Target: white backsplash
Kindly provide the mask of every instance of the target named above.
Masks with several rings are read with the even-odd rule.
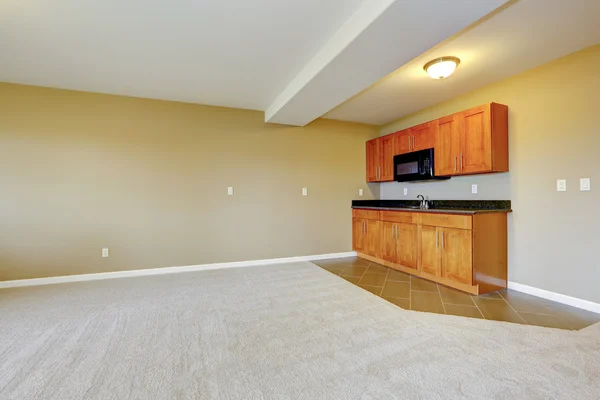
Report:
[[[418,194],[428,196],[430,200],[440,199],[445,200],[511,200],[510,185],[510,173],[495,173],[493,174],[487,174],[458,177],[454,177],[448,180],[410,183],[408,182],[390,182],[380,184],[380,199],[414,200]],[[478,184],[478,194],[471,194],[472,184]],[[408,194],[404,195],[404,188],[408,188]]]

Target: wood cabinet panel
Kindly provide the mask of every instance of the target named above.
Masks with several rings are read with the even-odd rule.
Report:
[[[427,149],[435,147],[435,129],[431,126],[436,122],[428,122],[411,128],[412,138],[412,151],[424,150]]]
[[[402,131],[397,132],[394,134],[395,140],[395,154],[403,154],[411,152],[412,144],[412,135],[410,129],[407,129]]]
[[[441,266],[442,277],[463,284],[472,284],[473,278],[472,256],[473,252],[472,245],[472,231],[459,229],[447,228],[441,228],[441,243],[442,247]]]
[[[418,220],[418,216],[416,213],[401,211],[381,211],[380,219],[383,221],[395,222],[406,223],[412,223],[416,224]]]
[[[438,119],[435,131],[435,139],[434,164],[435,174],[439,176],[455,175],[458,171],[458,154],[460,146],[459,127],[459,122],[457,114]]]
[[[397,245],[396,234],[396,225],[391,222],[382,222],[382,226],[381,230],[382,234],[381,257],[383,259],[390,262],[396,262],[396,249]]]
[[[379,175],[380,144],[379,138],[373,139],[366,142],[366,177],[368,182],[373,182],[378,181]]]
[[[421,221],[422,225],[464,229],[472,229],[472,215],[460,215],[437,213],[425,213],[421,215]]]
[[[366,254],[377,257],[380,257],[381,253],[381,222],[377,220],[366,220],[365,248],[364,251]]]
[[[365,249],[364,244],[366,220],[357,218],[353,218],[352,229],[352,238],[353,250],[359,252],[364,252]]]
[[[409,268],[417,269],[418,240],[417,233],[417,225],[413,224],[397,223],[397,233],[396,262],[399,264]]]
[[[380,219],[380,211],[376,210],[364,209],[352,209],[352,214],[353,218],[369,219],[373,219],[376,220]]]
[[[394,177],[394,167],[393,158],[395,154],[395,144],[394,135],[387,135],[380,138],[381,143],[380,144],[381,153],[380,168],[380,172],[379,181],[393,181]]]
[[[441,254],[439,246],[439,228],[430,226],[422,226],[421,231],[421,269],[423,273],[425,273],[436,276],[441,276]]]
[[[461,149],[459,159],[459,170],[461,174],[471,174],[484,172],[488,172],[492,170],[492,152],[490,114],[490,105],[484,105],[463,112],[461,116],[462,120],[462,133],[460,136],[461,144],[460,142]]]

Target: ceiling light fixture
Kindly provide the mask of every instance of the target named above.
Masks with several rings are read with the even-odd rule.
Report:
[[[424,67],[424,70],[428,73],[431,78],[436,79],[443,79],[451,75],[460,63],[460,59],[456,57],[441,57],[428,62]]]

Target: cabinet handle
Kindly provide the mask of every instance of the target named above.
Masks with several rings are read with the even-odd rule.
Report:
[[[463,169],[463,155],[461,152],[460,159],[460,168],[462,172]]]
[[[413,150],[415,149],[415,137],[413,134],[412,140]]]
[[[395,228],[393,224],[392,227],[392,239],[396,238],[394,237],[395,233],[395,229],[393,228]]]
[[[399,237],[399,230],[398,232],[399,227],[400,226],[396,225],[396,238],[398,241]]]
[[[454,172],[458,171],[457,170],[457,156],[455,156],[454,161]]]
[[[442,248],[445,248],[444,231],[443,230],[442,233]]]
[[[440,247],[439,246],[439,232],[436,228],[436,248]]]

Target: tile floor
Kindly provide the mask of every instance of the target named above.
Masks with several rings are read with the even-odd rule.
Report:
[[[600,321],[600,314],[594,313],[508,289],[478,296],[473,296],[369,261],[355,257],[314,261],[313,263],[380,297],[405,309],[476,318],[480,318],[563,329],[578,330]]]

